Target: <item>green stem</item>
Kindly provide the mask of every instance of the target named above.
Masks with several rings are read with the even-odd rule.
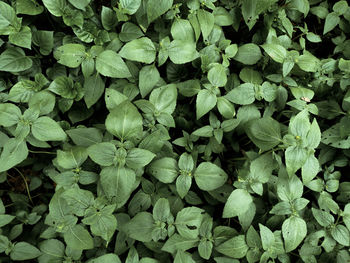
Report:
[[[32,204],[34,204],[32,200],[28,184],[25,177],[20,170],[15,167],[13,168],[19,173],[23,180],[25,184],[26,189],[28,196],[29,199]]]
[[[56,153],[52,152],[43,151],[39,151],[27,150],[31,153],[44,154],[49,154],[56,155]]]

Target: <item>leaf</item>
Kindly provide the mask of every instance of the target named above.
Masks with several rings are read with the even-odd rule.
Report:
[[[0,161],[1,165],[0,168],[0,172],[2,172],[6,171],[20,163],[26,159],[28,155],[28,151],[27,146],[25,141],[20,141],[15,138],[12,138],[8,140],[7,141],[3,147],[3,149],[0,156]]]
[[[135,137],[140,136],[142,132],[142,116],[138,111],[135,106],[128,101],[124,101],[117,108],[111,111],[106,120],[106,128],[109,132],[117,137],[121,140],[135,139]]]
[[[215,66],[211,68],[208,72],[208,79],[211,84],[216,87],[222,87],[226,85],[227,81],[226,68],[221,64],[216,64]]]
[[[265,251],[266,251],[269,249],[274,245],[275,241],[275,237],[272,231],[267,227],[261,224],[259,224],[260,233],[262,246]]]
[[[43,3],[44,5],[48,10],[53,15],[58,17],[63,15],[64,14],[64,10],[67,5],[66,0],[43,0]]]
[[[235,88],[228,93],[226,94],[225,98],[232,102],[236,104],[243,105],[247,105],[253,103],[255,100],[255,92],[254,85],[250,83],[244,83]]]
[[[124,12],[130,15],[134,14],[139,8],[141,4],[141,0],[121,0],[120,3],[121,6]]]
[[[155,106],[155,110],[159,113],[163,113],[172,114],[174,111],[176,107],[177,95],[177,90],[175,85],[170,84],[153,90],[151,94],[150,93],[149,101]]]
[[[285,152],[286,167],[287,167],[288,174],[293,174],[304,165],[308,158],[308,155],[307,150],[298,146],[289,146]]]
[[[65,248],[64,244],[60,241],[56,239],[49,239],[43,241],[39,243],[39,249],[40,249],[42,253],[43,254],[39,256],[38,261],[41,262],[48,262],[56,260],[61,260],[64,256],[65,252]]]
[[[86,8],[89,4],[91,0],[68,0],[73,6],[79,9],[84,10],[85,10],[85,6]]]
[[[185,238],[193,239],[197,237],[199,233],[199,229],[203,218],[203,213],[202,215],[203,210],[197,207],[186,207],[177,213],[175,224],[177,230],[180,235]]]
[[[59,63],[68,67],[74,68],[79,66],[86,57],[87,53],[85,52],[85,48],[83,45],[79,44],[67,44],[58,48],[54,53],[56,58],[57,58]]]
[[[75,147],[70,149],[66,151],[57,150],[57,161],[58,165],[65,169],[69,169],[78,168],[84,163],[88,156],[85,148],[79,147]]]
[[[114,199],[114,203],[119,207],[123,206],[127,200],[130,196],[133,189],[136,178],[135,173],[133,170],[127,168],[121,167],[110,166],[103,169],[100,175],[100,180],[101,186],[107,198]]]
[[[134,169],[138,169],[143,167],[150,163],[152,160],[156,155],[149,151],[144,149],[134,148],[129,151],[128,152],[127,157],[125,158],[127,166]]]
[[[253,201],[253,200],[251,196],[246,190],[242,189],[237,189],[233,191],[232,191],[225,204],[223,212],[223,218],[229,218],[241,215],[245,213],[249,208],[249,206]]]
[[[174,259],[174,263],[195,263],[195,262],[192,257],[190,253],[186,252],[180,250],[180,251],[177,252]]]
[[[227,175],[224,170],[223,170],[219,167],[216,165],[209,162],[202,162],[196,169],[194,173],[194,178],[198,186],[201,190],[207,191],[211,191],[216,189],[220,187],[225,183],[227,179]]]
[[[288,252],[292,251],[297,248],[302,241],[305,237],[307,233],[307,229],[306,222],[302,219],[298,217],[294,216],[291,216],[283,222],[282,227],[282,233],[285,245],[285,249],[287,253]]]
[[[87,147],[100,142],[102,141],[102,135],[100,131],[98,129],[94,128],[87,128],[81,127],[79,128],[72,129],[65,131],[68,135],[76,145]]]
[[[102,79],[98,73],[94,75],[90,76],[85,79],[84,84],[84,92],[85,90],[84,96],[84,100],[88,108],[89,108],[97,102],[103,94],[104,93],[105,85],[104,81]]]
[[[90,146],[87,150],[88,153],[90,158],[96,163],[102,166],[110,166],[115,162],[116,154],[117,156],[117,151],[115,145],[109,142],[103,142],[101,143],[95,144]]]
[[[96,59],[96,69],[101,75],[114,78],[127,78],[131,77],[131,74],[127,66],[121,57],[115,52],[111,50],[105,50],[98,55]]]
[[[154,220],[152,214],[151,214],[147,212],[140,212],[127,223],[126,228],[127,235],[132,238],[139,241],[146,242],[150,242],[152,239],[152,231],[154,227]]]
[[[34,246],[26,242],[20,242],[16,243],[11,251],[10,256],[11,259],[17,261],[27,260],[36,258],[41,255],[41,252]]]
[[[177,19],[172,23],[171,30],[171,34],[173,38],[173,39],[182,40],[186,41],[186,40],[194,42],[195,41],[194,36],[194,31],[189,20],[181,19]]]
[[[307,72],[316,72],[319,67],[319,63],[320,63],[319,59],[314,56],[310,53],[306,51],[305,52],[305,53],[297,58],[296,61],[296,63],[300,68],[301,69]]]
[[[146,6],[147,13],[148,23],[151,23],[152,22],[160,16],[167,12],[172,6],[173,4],[173,0],[165,0],[160,2],[156,0],[149,0],[147,3],[147,8]]]
[[[154,63],[153,65],[145,66],[140,70],[139,75],[139,86],[141,95],[143,98],[151,92],[152,90],[156,85],[160,79],[160,75],[158,70],[155,66]]]
[[[323,36],[324,35],[329,32],[333,30],[339,23],[340,22],[340,18],[338,14],[334,12],[330,12],[332,13],[327,14],[325,21],[323,32]]]
[[[0,216],[0,227],[2,227],[10,223],[10,222],[16,217],[11,215],[5,214],[1,215]]]
[[[199,119],[207,113],[213,108],[215,107],[217,100],[217,98],[215,94],[209,90],[203,89],[197,94],[196,105],[196,113],[197,119]]]
[[[0,71],[13,72],[15,73],[29,69],[32,65],[33,63],[31,59],[25,55],[24,51],[20,48],[14,47],[10,47],[5,50],[0,56]]]
[[[277,145],[282,142],[281,137],[280,124],[275,120],[270,117],[264,117],[264,118],[253,120],[248,124],[247,133],[248,137],[252,140],[254,144],[264,151],[271,149]]]
[[[31,49],[32,35],[31,29],[27,26],[23,26],[19,32],[16,32],[10,33],[9,38],[9,42],[18,46],[23,47],[29,49]]]
[[[242,63],[246,65],[253,65],[257,63],[260,59],[262,56],[259,46],[256,46],[258,45],[252,43],[248,43],[243,45],[238,48],[238,52],[237,53],[234,57],[235,60]]]
[[[78,224],[68,228],[68,230],[64,235],[64,239],[68,247],[69,247],[74,250],[85,250],[92,249],[93,247],[93,240],[91,236],[87,230],[82,226]]]
[[[18,123],[22,115],[21,111],[16,105],[9,103],[3,103],[1,104],[0,105],[0,125],[5,127],[9,127],[14,125]]]
[[[41,141],[62,141],[66,140],[67,136],[59,124],[49,117],[43,116],[45,117],[40,117],[32,123],[32,133],[35,138]]]
[[[232,258],[236,258],[238,259],[243,258],[245,257],[249,247],[247,246],[244,235],[239,235],[230,239],[216,247],[216,250],[221,253]]]
[[[214,25],[214,15],[211,13],[203,9],[199,9],[197,12],[197,14],[198,22],[199,22],[202,34],[204,40],[206,40],[213,29]]]
[[[172,183],[178,175],[178,171],[177,162],[175,159],[169,157],[165,157],[154,161],[149,165],[147,170],[149,173],[160,181],[164,183]]]
[[[77,188],[75,189],[69,189],[63,192],[62,197],[66,200],[68,205],[73,209],[75,215],[80,216],[84,216],[86,211],[89,207],[93,205],[94,200],[94,196],[93,195],[90,191]]]
[[[177,177],[176,182],[176,190],[180,197],[183,198],[188,194],[188,190],[189,191],[192,184],[192,178],[190,175],[186,174],[181,174]]]
[[[171,61],[175,64],[184,64],[190,62],[194,60],[199,56],[197,51],[195,42],[187,41],[189,40],[180,40],[176,39],[171,42],[169,47],[168,50],[169,57]]]
[[[275,61],[279,63],[283,63],[287,56],[287,51],[283,46],[276,44],[265,44],[261,46],[267,54]]]
[[[91,263],[121,263],[120,259],[119,258],[116,254],[110,253],[106,254],[105,254],[99,257],[92,260]]]
[[[119,55],[124,58],[129,60],[141,62],[148,64],[154,62],[156,55],[156,51],[155,47],[153,43],[149,38],[145,37],[141,37],[141,38],[133,40],[125,44],[119,52]]]
[[[350,242],[350,233],[348,229],[345,226],[341,225],[337,225],[331,229],[331,236],[340,244],[344,246],[349,246]]]

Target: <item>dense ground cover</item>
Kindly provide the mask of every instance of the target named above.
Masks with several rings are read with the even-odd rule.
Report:
[[[348,170],[350,154],[350,9],[346,1],[298,0],[124,0],[1,0],[0,8],[0,262],[38,262],[42,263],[71,262],[111,263],[202,262],[232,263],[243,262],[350,262],[350,183]]]

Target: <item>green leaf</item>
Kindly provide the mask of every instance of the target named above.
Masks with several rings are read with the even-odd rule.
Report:
[[[53,31],[50,31],[38,30],[33,32],[32,31],[33,36],[32,38],[33,44],[34,44],[40,47],[40,53],[44,55],[49,55],[52,51],[54,44],[54,42]],[[32,0],[27,0],[30,1]]]
[[[58,165],[65,169],[71,169],[78,168],[84,163],[88,156],[88,155],[85,148],[76,146],[76,147],[70,149],[65,151],[58,150],[57,153],[57,161]]]
[[[223,243],[216,247],[216,250],[221,253],[232,258],[238,258],[236,259],[244,258],[249,248],[246,243],[244,235],[239,235],[237,236],[232,238]]]
[[[11,259],[17,261],[27,260],[36,258],[41,255],[41,253],[39,249],[38,249],[34,246],[26,242],[20,242],[16,243],[11,251],[10,256]]]
[[[152,90],[156,85],[160,79],[160,75],[158,70],[155,66],[154,64],[146,66],[145,66],[140,70],[139,75],[139,86],[141,95],[143,98],[151,92]]]
[[[74,83],[72,79],[65,76],[59,76],[52,82],[51,83],[48,89],[50,91],[67,99],[73,99],[77,96],[78,92],[78,88],[80,87],[80,84],[76,83]]]
[[[222,87],[226,85],[227,81],[226,68],[221,64],[216,64],[215,66],[211,68],[208,72],[208,79],[211,84],[216,87]]]
[[[117,137],[121,140],[125,140],[134,139],[141,135],[143,129],[142,124],[142,117],[135,106],[128,101],[124,101],[117,108],[111,111],[106,120],[106,128],[109,132]]]
[[[136,148],[134,148],[129,151],[128,152],[127,157],[125,158],[127,166],[134,169],[138,169],[143,167],[150,163],[152,160],[156,155],[149,151],[144,149]]]
[[[242,63],[246,65],[253,65],[255,64],[261,59],[262,55],[260,49],[258,45],[252,43],[248,43],[243,45],[238,48],[238,52],[237,53],[234,57],[235,60]]]
[[[186,40],[194,42],[195,41],[194,36],[194,31],[189,20],[181,19],[176,19],[173,23],[171,27],[171,34],[173,38],[173,39],[182,40],[186,41]]]
[[[186,207],[177,213],[175,224],[177,230],[180,235],[185,238],[193,239],[197,237],[199,233],[199,229],[203,218],[203,213],[202,215],[203,210],[197,207]]]
[[[141,4],[141,0],[121,0],[120,3],[120,5],[123,11],[124,12],[130,15],[136,13],[139,8]]]
[[[129,60],[141,62],[148,64],[153,63],[155,59],[156,55],[156,49],[153,43],[149,38],[145,37],[141,37],[141,38],[133,40],[125,44],[119,52],[119,55],[124,58]]]
[[[152,214],[151,214],[147,212],[140,212],[127,223],[126,228],[126,232],[128,236],[136,240],[144,242],[150,242],[152,239],[152,231],[154,227],[154,220]]]
[[[102,6],[101,17],[101,21],[103,26],[106,30],[110,30],[114,28],[118,22],[116,12],[112,10],[112,9],[105,6]]]
[[[74,250],[86,250],[94,248],[93,244],[93,240],[91,236],[87,230],[82,226],[77,224],[71,227],[68,227],[68,231],[64,234],[64,239],[68,247]]]
[[[181,174],[177,177],[176,182],[176,188],[177,192],[181,198],[184,198],[188,193],[192,184],[192,178],[190,175],[186,174]]]
[[[169,57],[171,61],[175,64],[184,64],[192,61],[196,59],[199,55],[196,49],[196,45],[195,42],[190,41],[186,40],[180,40],[176,39],[171,42],[169,47],[168,50]]]
[[[15,73],[29,69],[32,65],[33,63],[31,59],[25,55],[24,51],[20,48],[10,47],[5,50],[0,56],[0,71],[13,72]]]
[[[21,111],[16,105],[9,103],[2,103],[4,104],[0,104],[0,125],[5,127],[9,127],[14,125],[18,123],[22,115]]]
[[[104,81],[102,79],[98,73],[94,75],[90,76],[85,79],[84,84],[84,100],[88,108],[89,108],[97,102],[103,94],[104,93],[105,85]]]
[[[303,55],[299,56],[296,60],[297,65],[303,70],[307,72],[316,72],[319,67],[320,62],[318,58],[314,56],[309,52],[305,51]]]
[[[198,242],[198,239],[190,239],[183,237],[176,233],[175,233],[167,240],[162,248],[163,251],[166,251],[170,253],[174,253],[177,251],[185,251],[193,247],[197,246]]]
[[[204,40],[208,40],[207,39],[213,29],[214,25],[214,15],[211,13],[203,9],[199,9],[197,12],[197,14],[198,22],[199,22],[202,34]]]
[[[97,56],[96,61],[96,69],[101,75],[114,78],[127,78],[131,77],[131,74],[127,66],[121,57],[115,52],[111,50],[107,50],[102,52]]]
[[[196,104],[196,113],[197,119],[199,119],[207,113],[213,108],[215,107],[217,100],[217,99],[216,95],[212,92],[206,89],[202,89],[197,95]]]
[[[274,245],[275,241],[275,237],[272,231],[267,227],[261,224],[259,224],[260,233],[262,245],[263,249],[266,251],[272,247]]]
[[[44,7],[38,4],[37,1],[27,0],[19,0],[17,1],[16,2],[16,12],[17,14],[36,15],[40,14],[44,11]]]
[[[247,129],[247,133],[248,137],[252,140],[254,144],[264,151],[271,149],[277,145],[282,142],[281,137],[280,124],[275,120],[270,117],[264,117],[257,120],[252,120],[249,124]]]
[[[160,16],[167,12],[172,6],[173,4],[173,0],[165,0],[160,2],[156,0],[149,0],[147,3],[147,8],[146,6],[147,13],[148,23],[151,23],[152,22]]]
[[[207,191],[211,191],[216,189],[220,187],[225,183],[227,179],[227,175],[224,170],[223,170],[219,167],[216,165],[209,162],[202,162],[196,169],[194,173],[194,178],[198,186],[201,190]]]
[[[5,2],[1,1],[3,2],[0,2],[0,28],[2,29],[7,27],[11,25],[17,27],[17,28],[21,26],[20,25],[21,22],[17,20],[16,14],[13,8]]]
[[[15,45],[26,48],[31,49],[32,35],[31,29],[27,26],[23,26],[19,32],[16,32],[10,33],[9,38],[9,42]]]
[[[233,89],[225,95],[225,98],[232,102],[236,104],[243,105],[247,105],[253,103],[255,100],[255,92],[254,85],[250,83],[245,83],[240,85]]]
[[[308,154],[307,150],[298,146],[289,146],[285,152],[286,167],[287,167],[288,174],[293,174],[304,165],[308,158]]]
[[[40,117],[32,123],[32,133],[35,138],[41,141],[62,141],[66,140],[67,137],[65,133],[59,124],[49,117],[43,116],[45,117]]]
[[[237,189],[233,191],[232,191],[225,204],[223,212],[223,218],[228,218],[238,216],[243,214],[249,209],[249,205],[253,202],[253,200],[251,196],[247,191],[248,190],[241,189]]]
[[[172,114],[174,111],[176,107],[177,97],[177,90],[175,85],[170,84],[153,90],[151,94],[150,93],[149,101],[155,106],[155,110],[159,113],[163,113]]]
[[[331,236],[340,244],[344,246],[349,246],[350,242],[350,233],[348,229],[345,226],[341,225],[337,225],[331,229]]]
[[[43,254],[39,256],[38,261],[41,262],[51,262],[49,261],[56,262],[53,260],[57,260],[57,261],[61,260],[64,256],[65,252],[65,248],[64,244],[60,241],[56,239],[49,239],[43,241],[39,243],[39,249],[40,249],[42,253]]]
[[[164,183],[172,183],[178,175],[178,170],[177,161],[174,159],[169,157],[166,157],[162,158],[152,162],[149,166],[147,170],[149,173],[160,181]]]
[[[105,95],[106,107],[107,107],[109,111],[111,111],[117,107],[118,105],[127,100],[128,100],[128,97],[118,91],[111,88],[107,88],[106,90],[105,88]]]
[[[63,15],[64,13],[65,8],[67,5],[66,0],[43,0],[43,3],[44,5],[48,10],[51,14],[58,17]]]
[[[144,36],[144,34],[138,26],[130,22],[123,23],[121,31],[119,35],[119,39],[124,42],[128,42],[130,41],[138,38]]]
[[[153,217],[156,222],[157,220],[165,223],[170,216],[171,215],[169,202],[167,199],[163,198],[159,198],[155,204],[153,210]]]
[[[285,249],[287,253],[288,252],[292,251],[297,248],[302,241],[306,236],[307,234],[307,229],[306,222],[302,219],[298,217],[294,216],[291,216],[283,222],[282,227],[282,233],[285,245]]]
[[[3,149],[0,156],[0,164],[1,162],[0,172],[2,172],[6,171],[20,163],[26,159],[28,155],[28,151],[27,146],[25,141],[20,141],[15,138],[12,138],[8,140],[7,141],[3,147]]]
[[[10,222],[16,217],[11,215],[5,214],[1,215],[0,216],[0,227],[2,227],[10,223]]]
[[[110,253],[109,254],[105,254],[99,257],[92,260],[91,263],[121,263],[121,262],[119,258],[116,254]]]
[[[54,53],[56,58],[57,58],[59,63],[68,67],[74,68],[79,66],[86,57],[87,53],[85,52],[85,48],[83,45],[79,44],[67,44],[58,48]]]
[[[117,207],[121,207],[127,200],[130,196],[133,189],[134,185],[136,179],[135,172],[127,168],[110,166],[105,168],[101,171],[100,178],[101,187],[107,198],[113,199],[115,204],[117,204]]]
[[[102,135],[100,131],[98,129],[94,128],[87,128],[81,127],[79,128],[72,129],[65,131],[68,135],[76,145],[87,147],[100,142],[102,141]]]
[[[261,46],[267,54],[275,61],[279,63],[283,63],[287,56],[287,51],[283,46],[276,44],[265,44]]]
[[[195,263],[195,262],[192,257],[190,253],[186,252],[180,250],[180,251],[177,252],[174,259],[174,263]]]
[[[89,207],[93,205],[94,200],[94,196],[91,192],[87,190],[83,190],[78,188],[74,189],[71,188],[63,192],[62,197],[66,200],[68,205],[73,209],[75,215],[80,216],[84,216],[85,212]]]
[[[79,9],[84,10],[85,10],[85,6],[86,8],[89,4],[91,0],[68,0],[73,6]]]
[[[323,31],[323,35],[331,31],[339,24],[340,20],[340,19],[339,15],[335,12],[330,12],[326,17]]]
[[[104,207],[100,210],[96,211],[96,209],[89,209],[85,212],[85,216],[83,220],[81,221],[85,224],[90,225],[91,232],[96,236],[99,236],[103,238],[108,243],[111,239],[114,233],[117,228],[117,221],[116,217],[112,214],[115,208],[115,205],[109,205]]]

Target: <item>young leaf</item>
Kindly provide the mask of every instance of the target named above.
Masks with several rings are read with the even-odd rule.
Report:
[[[224,207],[223,214],[223,218],[228,218],[238,216],[243,214],[249,209],[249,205],[253,202],[253,200],[251,196],[246,190],[242,189],[236,189],[231,193],[226,202]]]
[[[283,222],[282,227],[282,234],[284,239],[286,252],[289,252],[297,248],[298,246],[302,241],[305,237],[307,233],[307,229],[306,222],[302,219],[298,217],[294,216],[291,216]]]
[[[220,187],[225,183],[227,179],[227,175],[224,170],[223,170],[219,167],[216,165],[209,162],[202,162],[196,169],[194,173],[194,178],[196,182],[196,183],[201,190],[207,191],[211,191],[216,189]]]
[[[122,57],[129,60],[141,62],[148,64],[154,62],[156,54],[156,50],[154,45],[153,43],[149,38],[145,37],[141,37],[141,38],[133,40],[124,45],[118,54]]]

